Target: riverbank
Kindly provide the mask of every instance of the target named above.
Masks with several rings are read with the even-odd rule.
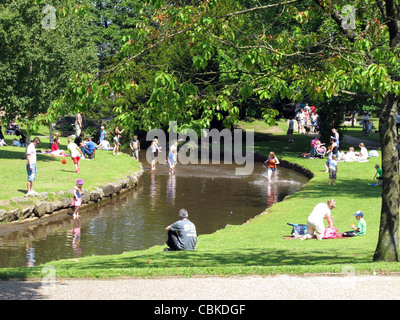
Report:
[[[197,250],[189,252],[163,252],[163,246],[157,246],[143,251],[126,252],[120,255],[88,257],[70,260],[53,261],[47,264],[54,267],[58,278],[148,277],[160,276],[231,275],[300,274],[315,273],[382,273],[400,270],[398,263],[373,263],[372,258],[378,237],[381,188],[369,186],[375,173],[374,165],[380,163],[380,157],[371,159],[364,163],[339,163],[337,186],[328,186],[328,177],[324,167],[325,159],[305,159],[297,156],[301,153],[310,151],[310,137],[296,134],[294,143],[287,143],[285,123],[280,123],[278,129],[271,132],[258,131],[255,136],[255,152],[264,155],[273,150],[281,160],[295,163],[311,171],[315,176],[298,192],[288,197],[282,202],[276,204],[244,225],[229,226],[212,234],[199,236]],[[340,239],[299,241],[285,238],[290,236],[291,228],[287,223],[305,223],[309,214],[317,203],[325,201],[330,198],[335,198],[338,206],[333,212],[336,227],[342,232],[349,230],[351,223],[356,223],[353,214],[359,210],[363,210],[368,225],[367,234],[363,237]],[[42,277],[42,266],[30,268],[13,268],[0,270],[0,278],[21,278]]]
[[[38,196],[26,196],[26,169],[25,148],[9,146],[0,148],[0,156],[3,170],[1,174],[2,180],[0,187],[0,229],[5,228],[7,224],[12,223],[30,222],[47,217],[71,208],[72,189],[76,184],[78,177],[84,180],[83,202],[85,206],[91,203],[99,202],[103,199],[120,193],[137,185],[143,171],[141,164],[125,154],[113,156],[111,151],[98,150],[94,159],[88,160],[80,159],[80,172],[76,174],[74,165],[70,157],[55,157],[45,153],[45,142],[36,149],[44,152],[37,155],[37,165],[38,169],[37,178],[34,184],[34,190],[38,192]],[[60,161],[66,159],[65,165]]]

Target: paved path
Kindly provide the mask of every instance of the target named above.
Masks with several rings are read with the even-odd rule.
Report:
[[[122,279],[86,280],[56,279],[54,283],[43,285],[41,281],[0,281],[0,300],[18,299],[41,300],[82,300],[200,300],[262,300],[277,299],[282,300],[293,299],[297,300],[302,299],[321,300],[330,299],[363,300],[400,299],[400,276],[359,276],[349,273],[348,275],[332,276],[290,276],[286,275],[270,276],[222,277],[209,277],[145,279],[130,278]]]
[[[373,149],[380,149],[380,142],[372,141],[358,138],[346,135],[344,135],[343,139],[345,144],[347,144],[353,146],[356,150],[358,147],[359,143],[363,142],[368,150],[369,151]]]

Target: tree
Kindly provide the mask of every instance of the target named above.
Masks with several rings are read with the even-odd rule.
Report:
[[[190,39],[189,45],[193,50],[191,74],[178,73],[170,69],[158,72],[155,78],[151,94],[143,111],[142,123],[149,127],[163,124],[172,118],[182,124],[196,128],[207,127],[214,119],[222,120],[227,127],[238,120],[240,103],[253,96],[263,102],[278,98],[298,101],[306,96],[317,101],[336,97],[371,98],[380,105],[380,134],[382,149],[383,184],[381,220],[378,244],[374,256],[375,261],[398,261],[399,177],[396,147],[396,115],[400,92],[400,69],[399,50],[400,36],[399,5],[393,0],[354,0],[351,7],[346,0],[316,0],[256,1],[244,0],[236,2],[209,0],[202,1],[198,6],[163,5],[162,1],[149,1],[160,8],[150,17],[143,17],[134,32],[125,41],[119,54],[120,60],[104,74],[70,84],[67,98],[83,101],[95,101],[102,95],[121,90],[136,90],[140,84],[132,85],[126,76],[134,65],[134,61],[140,63],[141,59],[172,39]],[[264,110],[264,117],[274,113],[270,107]],[[86,94],[88,87],[95,88],[90,95]],[[84,94],[75,94],[79,88]],[[159,27],[154,30],[154,22]]]
[[[18,0],[16,1],[5,1],[0,6],[0,111],[4,111],[4,118],[10,120],[18,117],[20,121],[32,125],[39,114],[46,113],[52,102],[61,96],[64,92],[66,85],[74,71],[81,73],[95,70],[97,66],[96,47],[91,39],[90,18],[81,14],[84,9],[83,2],[79,2],[46,1],[47,8],[44,3],[37,0],[37,4],[27,0]]]

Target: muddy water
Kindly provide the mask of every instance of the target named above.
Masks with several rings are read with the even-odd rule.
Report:
[[[276,182],[269,182],[263,165],[256,162],[253,174],[248,176],[235,176],[235,165],[180,165],[172,176],[168,174],[168,168],[159,165],[153,174],[144,164],[145,171],[143,181],[138,189],[81,212],[80,225],[75,224],[70,216],[65,216],[52,221],[5,234],[0,236],[0,267],[33,266],[55,260],[67,258],[71,259],[93,255],[117,254],[127,251],[143,249],[163,244],[166,239],[165,227],[176,220],[179,209],[184,208],[189,212],[189,219],[195,223],[199,235],[215,232],[229,224],[241,224],[259,214],[274,203],[283,199],[286,195],[296,192],[308,179],[290,169],[280,168]]]

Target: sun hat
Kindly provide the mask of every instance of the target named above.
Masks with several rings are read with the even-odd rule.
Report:
[[[84,183],[83,179],[77,179],[77,183],[78,185],[81,184],[83,185]]]
[[[352,215],[357,216],[363,217],[364,215],[362,211],[358,211],[354,214]]]

